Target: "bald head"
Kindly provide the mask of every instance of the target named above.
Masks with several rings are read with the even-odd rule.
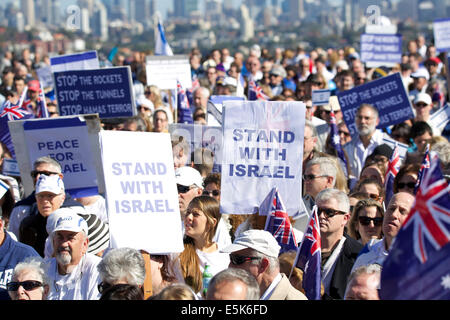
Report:
[[[383,222],[383,231],[386,241],[389,246],[392,240],[397,234],[403,223],[407,217],[414,203],[415,198],[412,194],[405,192],[398,192],[392,197],[386,210]]]

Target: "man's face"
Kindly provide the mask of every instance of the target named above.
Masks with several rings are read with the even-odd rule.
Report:
[[[39,213],[44,217],[48,217],[51,213],[60,208],[63,203],[65,199],[65,193],[63,192],[59,194],[55,194],[51,192],[44,191],[37,194],[36,195],[36,202]]]
[[[282,82],[283,78],[284,77],[274,74],[269,74],[270,84],[274,86],[278,85]]]
[[[32,176],[34,184],[34,186],[39,178],[40,174],[44,174],[48,176],[54,175],[56,174],[60,175],[61,180],[64,176],[59,172],[60,170],[54,166],[50,164],[45,163],[41,163],[34,168],[36,169],[32,172]]]
[[[206,192],[208,195],[214,198],[218,201],[220,202],[220,186],[213,182],[209,183],[208,183],[205,188],[204,193]]]
[[[236,268],[245,270],[252,274],[256,279],[259,283],[260,281],[259,276],[261,272],[259,265],[260,264],[255,264],[253,260],[248,260],[242,263],[237,265],[233,264],[232,260],[230,259],[229,269],[230,268]],[[248,248],[233,252],[229,255],[231,255],[246,257],[254,257],[254,250],[249,248]]]
[[[341,145],[343,145],[351,141],[351,135],[345,123],[343,123],[338,126],[338,132],[340,137],[340,141]]]
[[[354,81],[353,77],[349,76],[344,76],[343,78],[342,76],[339,82],[339,89],[342,91],[350,90],[354,85]]]
[[[309,195],[314,198],[316,197],[319,192],[331,186],[329,186],[328,178],[325,173],[321,173],[319,164],[315,164],[313,165],[307,166],[304,176],[306,177],[305,182],[304,180],[305,194]]]
[[[66,266],[69,265],[77,265],[80,261],[83,256],[87,251],[88,245],[88,239],[83,232],[78,232],[66,231],[60,230],[62,231],[56,231],[53,235],[53,246],[56,259],[60,265]]]
[[[207,107],[208,97],[204,94],[203,94],[202,90],[196,90],[194,94],[194,103],[195,107],[200,107],[205,108]]]
[[[338,233],[343,232],[344,228],[347,223],[349,219],[350,215],[349,213],[342,214],[338,213],[331,217],[326,215],[324,212],[320,211],[320,209],[330,209],[339,211],[343,211],[342,210],[338,203],[336,199],[332,198],[327,201],[321,202],[320,201],[316,203],[319,209],[318,214],[321,235],[326,237]]]
[[[18,94],[20,95],[22,92],[25,86],[25,82],[22,80],[16,80],[14,83],[14,85]]]
[[[379,297],[377,288],[379,284],[379,277],[373,274],[361,274],[352,280],[346,293],[345,300],[379,300]]]
[[[429,142],[430,143],[432,136],[427,132],[425,132],[425,133],[421,135],[414,138],[414,142],[416,145],[419,152],[425,152],[426,146]]]
[[[305,126],[304,137],[304,148],[303,155],[304,159],[310,155],[310,154],[313,150],[315,146],[317,141],[317,137],[312,137],[312,131],[309,126]]]
[[[429,116],[433,106],[432,104],[428,105],[424,102],[418,101],[420,102],[415,103],[414,106],[416,112],[416,116],[420,119],[428,119]]]
[[[28,95],[30,99],[30,100],[35,101],[36,101],[39,95],[39,92],[38,91],[28,90]]]
[[[212,67],[207,69],[207,76],[209,83],[214,84],[215,84],[217,76],[217,72],[215,67]]]
[[[188,207],[188,206],[192,199],[202,194],[202,189],[195,186],[187,187],[179,185],[177,185],[178,191],[178,196],[180,212],[184,220],[184,215]]]
[[[418,77],[420,78],[413,78],[414,87],[418,90],[422,90],[427,83],[427,79],[423,77]]]
[[[378,124],[378,118],[371,108],[365,107],[360,109],[356,116],[355,123],[360,136],[368,136],[372,134],[376,129],[376,127]]]
[[[250,73],[254,74],[260,70],[261,65],[259,61],[256,57],[251,57],[253,58],[249,58],[247,64],[247,68],[250,72]]]
[[[397,234],[404,221],[408,215],[412,206],[414,202],[414,196],[408,193],[403,192],[399,192],[392,197],[386,210],[383,221],[383,231],[384,235],[389,237],[394,238]]]
[[[154,131],[157,132],[162,132],[165,130],[167,130],[168,120],[165,112],[160,111],[162,112],[156,112],[154,115]]]

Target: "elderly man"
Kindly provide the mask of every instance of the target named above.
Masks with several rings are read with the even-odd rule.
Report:
[[[270,71],[269,74],[269,85],[271,89],[274,96],[280,95],[284,89],[283,80],[287,75],[286,70],[280,65],[274,65]]]
[[[349,164],[351,173],[349,176],[351,179],[358,180],[363,166],[368,155],[370,155],[377,146],[382,143],[384,135],[382,131],[376,128],[379,123],[379,116],[377,108],[369,104],[364,103],[358,108],[355,119],[356,128],[358,132],[358,134],[352,137],[352,140],[344,146],[344,151],[346,152],[349,159]]]
[[[54,257],[47,261],[48,275],[53,284],[48,296],[48,300],[97,300],[100,296],[97,286],[100,282],[100,278],[97,266],[102,259],[87,252],[89,243],[88,236],[88,226],[85,220],[80,216],[74,213],[68,213],[59,217],[55,227],[51,235],[54,251]]]
[[[191,109],[194,110],[197,108],[202,108],[206,113],[207,107],[207,105],[210,94],[210,92],[207,88],[203,87],[199,87],[194,90],[193,95],[194,108]]]
[[[389,249],[394,239],[410,211],[415,199],[412,194],[405,192],[399,192],[394,194],[389,203],[385,213],[382,226],[382,230],[384,235],[383,239],[374,239],[369,241],[354,265],[352,271],[356,270],[360,266],[376,263],[382,265],[389,252]]]
[[[345,300],[380,300],[378,290],[380,286],[381,272],[381,266],[377,264],[370,264],[372,265],[362,266],[357,269],[350,275],[345,295]]]
[[[230,267],[243,269],[251,273],[255,278],[259,285],[261,295],[260,300],[307,300],[306,296],[291,285],[286,275],[281,273],[278,259],[280,247],[271,233],[263,230],[251,229],[240,234],[231,245],[220,251],[230,253]]]
[[[336,189],[324,189],[316,197],[317,212],[319,220],[321,239],[322,271],[322,280],[325,290],[324,299],[343,299],[347,284],[347,280],[354,263],[359,253],[363,247],[362,244],[345,234],[344,229],[350,218],[350,205],[348,197],[344,192]]]
[[[232,268],[228,268],[216,274],[210,281],[207,293],[206,300],[259,300],[260,294],[259,286],[254,276],[244,269]]]
[[[0,300],[9,300],[10,298],[6,289],[6,284],[12,280],[13,270],[17,264],[23,261],[28,257],[39,256],[39,254],[31,247],[25,244],[16,241],[4,230],[5,222],[2,215],[2,211],[0,207]]]

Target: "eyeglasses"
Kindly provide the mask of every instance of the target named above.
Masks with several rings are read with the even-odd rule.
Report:
[[[397,184],[399,190],[400,189],[404,189],[402,188],[408,187],[410,189],[414,189],[416,184],[415,182],[410,182],[406,183],[400,182]]]
[[[36,288],[44,286],[41,282],[33,280],[26,280],[28,281],[18,282],[9,282],[7,285],[7,290],[10,291],[14,291],[14,292],[18,290],[21,285],[24,289],[24,290],[29,291],[36,289]]]
[[[369,193],[365,193],[365,196],[368,198],[370,198],[377,201],[381,198],[379,195]]]
[[[177,189],[178,193],[184,193],[182,194],[189,192],[191,188],[190,186],[185,186],[177,184]]]
[[[214,190],[210,191],[204,190],[203,193],[203,195],[216,196],[216,197],[220,195],[220,191],[218,190]]]
[[[42,174],[48,176],[54,175],[58,175],[60,173],[56,172],[46,171],[40,171],[35,170],[31,171],[31,174],[32,178],[36,178],[37,176]]]
[[[358,219],[360,224],[364,226],[368,226],[372,220],[374,226],[381,226],[383,221],[383,219],[382,217],[378,217],[372,218],[365,216],[359,216]]]
[[[240,265],[246,262],[247,261],[258,260],[262,258],[258,257],[253,257],[243,256],[232,254],[230,254],[230,261],[231,261],[233,265]]]
[[[303,176],[303,180],[307,181],[316,179],[322,177],[328,177],[325,175],[320,175],[308,174],[304,174]]]
[[[100,294],[101,294],[112,286],[111,284],[105,282],[101,282],[97,287]]]
[[[318,217],[323,212],[326,217],[330,218],[334,217],[334,216],[339,214],[340,215],[344,215],[348,213],[342,211],[336,210],[329,208],[322,208],[318,207],[317,211]]]
[[[151,95],[151,91],[146,91],[145,90],[144,95]]]

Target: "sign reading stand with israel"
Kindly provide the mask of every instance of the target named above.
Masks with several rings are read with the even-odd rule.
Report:
[[[395,73],[369,82],[346,91],[336,93],[337,94],[343,117],[351,135],[357,134],[355,121],[356,113],[359,106],[363,103],[371,104],[377,108],[379,112],[380,124],[376,127],[380,129],[405,121],[414,117],[413,110],[399,73]]]
[[[101,118],[105,118],[128,117],[136,115],[136,111],[132,83],[131,71],[129,66],[124,67],[118,67],[88,70],[83,70],[59,72],[54,73],[56,95],[58,103],[60,115],[66,115],[89,114],[98,113]]]
[[[302,191],[302,171],[303,143],[305,120],[305,106],[303,102],[233,101],[224,101],[223,143],[221,187],[221,212],[228,214],[252,214],[257,213],[259,208],[272,189],[276,186],[285,202],[286,210],[290,216],[303,213],[303,207],[300,202]]]
[[[115,248],[122,247],[131,247],[144,250],[152,254],[160,254],[184,251],[182,229],[175,176],[170,137],[168,133],[129,132],[121,131],[101,131],[100,135],[103,171],[105,180],[106,194],[111,241],[111,246]]]

